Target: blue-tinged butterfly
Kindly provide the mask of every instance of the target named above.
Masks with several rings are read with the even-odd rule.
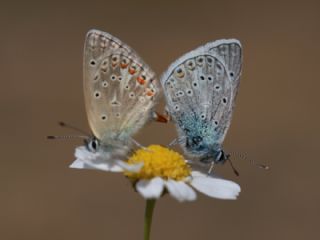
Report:
[[[231,121],[232,114],[235,104],[235,100],[238,90],[240,79],[242,63],[242,50],[240,42],[234,39],[220,40],[208,43],[184,55],[174,62],[162,76],[161,81],[164,91],[167,104],[167,109],[168,113],[176,125],[179,136],[176,141],[180,143],[186,154],[192,157],[196,158],[205,163],[211,163],[210,172],[214,163],[224,163],[230,156],[223,151],[222,145]]]
[[[156,118],[156,114],[153,110],[160,92],[159,84],[155,77],[154,73],[150,68],[130,47],[113,36],[107,33],[97,30],[90,30],[87,34],[85,42],[84,51],[83,71],[84,80],[83,84],[86,110],[89,123],[94,136],[87,141],[87,148],[94,152],[98,150],[102,147],[112,149],[121,148],[135,142],[132,137],[152,116]]]

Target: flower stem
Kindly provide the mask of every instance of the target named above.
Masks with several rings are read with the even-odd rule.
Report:
[[[156,200],[157,199],[148,199],[146,202],[144,225],[144,240],[150,240],[150,236],[152,220],[153,212],[155,206]]]

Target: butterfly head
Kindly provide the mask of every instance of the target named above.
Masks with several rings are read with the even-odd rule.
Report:
[[[228,160],[230,159],[230,154],[226,154],[223,150],[212,150],[204,157],[202,157],[200,161],[204,163],[209,163],[213,162],[217,164],[223,164]]]
[[[226,163],[224,162],[230,159],[230,154],[226,154],[223,150],[218,150],[220,151],[214,151],[213,154],[213,161],[216,163],[222,163],[220,164]]]

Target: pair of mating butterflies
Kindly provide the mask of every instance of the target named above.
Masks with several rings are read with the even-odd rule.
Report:
[[[222,144],[230,124],[240,79],[242,60],[242,51],[240,42],[234,39],[210,42],[184,55],[174,62],[163,75],[160,80],[166,100],[168,117],[176,124],[178,135],[176,142],[180,144],[187,155],[197,158],[206,163],[222,163],[229,158],[222,149]],[[157,117],[154,108],[160,94],[160,88],[159,83],[150,67],[141,59],[135,51],[118,39],[107,33],[97,30],[90,30],[86,37],[84,52],[84,88],[85,102],[88,118],[94,137],[87,141],[88,150],[95,151],[105,149],[120,148],[132,141],[132,136],[149,120]]]

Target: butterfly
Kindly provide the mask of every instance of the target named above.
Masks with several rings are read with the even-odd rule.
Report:
[[[170,65],[168,69],[161,77],[161,82],[164,92],[167,105],[167,112],[174,122],[179,136],[175,141],[180,143],[186,154],[192,157],[197,158],[203,163],[211,163],[210,172],[214,163],[223,163],[229,159],[229,155],[224,152],[222,145],[230,124],[232,115],[239,86],[242,64],[242,49],[240,41],[233,39],[210,42],[196,49],[185,54]]]
[[[87,33],[84,48],[83,71],[83,80],[85,105],[89,124],[94,136],[86,140],[86,145],[89,151],[95,152],[101,149],[110,150],[124,147],[135,141],[132,137],[147,121],[156,116],[154,109],[156,103],[160,92],[160,87],[154,73],[151,69],[132,48],[115,37],[108,33],[97,30],[91,30]]]

